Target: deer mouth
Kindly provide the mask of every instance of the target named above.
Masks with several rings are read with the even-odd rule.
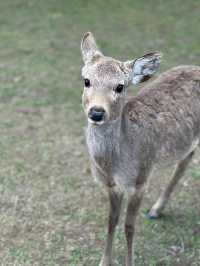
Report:
[[[95,121],[91,119],[88,117],[88,122],[93,125],[99,126],[104,124],[105,122],[105,120],[97,121]]]

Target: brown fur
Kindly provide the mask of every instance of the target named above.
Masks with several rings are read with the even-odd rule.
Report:
[[[132,120],[141,130],[145,130],[146,134],[151,135],[152,139],[156,139],[155,163],[169,163],[180,160],[180,156],[183,157],[189,148],[193,140],[199,138],[200,126],[200,67],[196,66],[178,66],[164,73],[153,82],[142,89],[137,96],[129,100],[124,109],[124,114],[128,114],[130,120]]]

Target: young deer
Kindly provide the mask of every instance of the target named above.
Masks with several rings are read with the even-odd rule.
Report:
[[[123,195],[126,191],[128,202],[125,224],[125,232],[127,243],[127,251],[126,266],[134,266],[133,241],[136,217],[143,196],[145,184],[149,175],[156,166],[164,166],[176,163],[176,170],[168,186],[148,214],[150,218],[156,218],[164,207],[168,200],[171,193],[183,174],[199,143],[200,129],[200,66],[179,66],[164,73],[149,85],[143,88],[135,97],[127,99],[126,95],[128,86],[142,82],[150,78],[158,69],[160,63],[161,53],[151,53],[132,61],[122,62],[103,55],[98,48],[92,34],[89,32],[84,35],[81,45],[81,49],[85,65],[82,70],[85,86],[82,99],[85,112],[88,119],[88,126],[86,132],[87,143],[90,157],[92,174],[104,184],[109,193],[110,207],[108,226],[108,234],[104,254],[99,266],[110,266],[112,262],[112,246],[115,229],[118,222]]]

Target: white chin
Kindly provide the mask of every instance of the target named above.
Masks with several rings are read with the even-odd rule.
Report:
[[[98,126],[103,124],[106,122],[103,120],[98,122],[94,121],[89,118],[88,117],[88,122],[93,125],[97,125]]]

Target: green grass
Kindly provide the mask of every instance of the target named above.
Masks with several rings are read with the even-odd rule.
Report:
[[[82,81],[80,75],[82,62],[80,52],[80,40],[83,33],[89,30],[93,32],[105,54],[124,60],[131,59],[153,50],[161,50],[164,54],[161,70],[164,70],[177,64],[200,64],[199,0],[186,1],[142,0],[138,1],[128,0],[121,1],[107,0],[80,1],[56,0],[37,1],[23,0],[0,0],[0,157],[0,260],[2,266],[14,265],[19,266],[39,265],[50,266],[93,266],[98,265],[104,245],[107,202],[106,196],[94,182],[89,170],[89,166],[83,131],[84,117],[81,106]],[[144,212],[155,200],[162,184],[167,181],[167,174],[162,174],[152,181],[150,195],[145,198],[137,223],[136,260],[138,266],[196,266],[200,265],[199,180],[200,172],[198,154],[194,161],[165,212],[164,219],[157,221],[145,221]],[[125,244],[123,233],[123,218],[116,236],[115,265],[123,265]],[[173,253],[173,246],[180,247],[181,252]],[[137,92],[137,87],[132,92]]]

